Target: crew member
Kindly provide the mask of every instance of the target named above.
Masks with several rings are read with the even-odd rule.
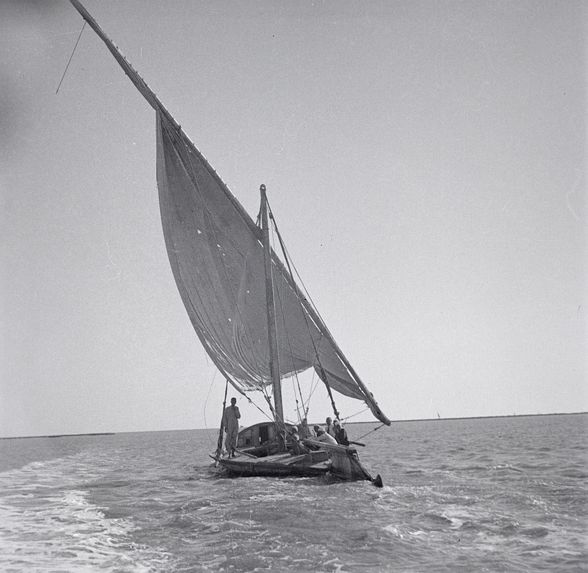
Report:
[[[225,408],[223,415],[222,426],[226,433],[225,446],[229,457],[235,457],[235,450],[237,446],[237,440],[239,428],[240,411],[236,404],[237,401],[235,397],[231,397],[231,405]]]

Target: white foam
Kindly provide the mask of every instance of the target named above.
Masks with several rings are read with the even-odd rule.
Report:
[[[105,517],[104,509],[89,502],[89,492],[83,489],[84,484],[99,477],[95,465],[79,454],[71,457],[32,463],[22,468],[0,473],[0,570],[69,571],[83,572],[101,569],[115,569],[123,573],[141,573],[164,567],[172,559],[168,554],[134,543],[131,536],[134,526],[131,520],[118,518],[112,519]]]

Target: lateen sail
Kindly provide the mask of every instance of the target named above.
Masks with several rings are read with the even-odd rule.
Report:
[[[157,176],[162,222],[168,255],[176,282],[190,319],[205,349],[221,372],[243,390],[259,389],[271,383],[270,377],[263,258],[259,229],[144,81],[130,65],[78,0],[70,1],[106,44],[128,76],[157,113]],[[304,299],[286,269],[274,254],[273,266],[279,362],[282,377],[314,367],[321,378],[333,389],[347,396],[365,401],[376,417],[385,423],[389,422],[339,349],[321,320]]]

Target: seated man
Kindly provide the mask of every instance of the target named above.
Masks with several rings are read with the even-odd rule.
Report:
[[[311,451],[307,447],[300,442],[300,438],[298,433],[294,432],[291,436],[291,450],[293,455],[299,455],[308,453]]]
[[[317,432],[317,436],[315,439],[320,442],[333,445],[337,445],[337,442],[334,437],[327,433],[322,429],[319,428]]]

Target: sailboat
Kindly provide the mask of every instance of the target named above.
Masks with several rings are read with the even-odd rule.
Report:
[[[265,396],[271,413],[270,421],[241,430],[235,457],[223,457],[220,446],[213,456],[218,467],[234,476],[311,476],[329,474],[348,480],[369,480],[381,486],[381,477],[373,478],[360,461],[355,445],[325,444],[310,436],[303,440],[304,450],[294,443],[296,426],[285,419],[282,395],[282,380],[312,368],[326,387],[337,420],[339,416],[333,397],[333,392],[365,402],[375,418],[388,426],[390,422],[341,350],[306,293],[298,286],[284,247],[282,260],[270,244],[270,223],[274,221],[264,184],[260,186],[261,208],[256,224],[158,98],[78,0],[69,1],[105,44],[125,73],[157,114],[157,180],[163,232],[171,269],[188,315],[202,345],[223,377],[242,395],[256,394]]]

